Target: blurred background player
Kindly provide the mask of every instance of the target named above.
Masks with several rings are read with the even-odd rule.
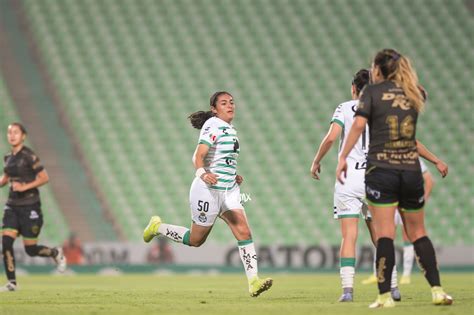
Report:
[[[8,282],[5,286],[0,287],[0,291],[17,291],[17,285],[15,269],[15,261],[13,245],[18,235],[22,235],[25,251],[29,256],[52,257],[56,263],[58,271],[63,272],[66,268],[66,261],[61,248],[51,248],[37,244],[43,221],[40,198],[38,187],[46,184],[49,180],[48,174],[41,164],[40,160],[32,150],[24,145],[27,133],[23,125],[15,122],[8,126],[7,135],[8,141],[11,146],[11,152],[4,157],[4,171],[0,181],[0,188],[10,182],[10,189],[3,216],[2,251],[5,270]]]
[[[395,224],[401,226],[402,235],[403,241],[403,272],[402,276],[400,280],[400,284],[411,284],[411,274],[415,255],[414,250],[413,244],[409,240],[404,228],[402,218],[397,210],[395,213]],[[423,159],[420,159],[420,165],[423,176],[424,184],[424,191],[425,189],[424,198],[425,202],[429,199],[434,183],[433,178]],[[362,281],[362,284],[373,284],[377,283],[375,260],[374,256],[374,265],[373,263],[374,270],[372,275]]]
[[[71,233],[68,239],[64,241],[62,247],[64,255],[66,258],[68,265],[80,265],[84,264],[84,254],[81,242],[75,233]]]
[[[172,250],[167,238],[157,238],[155,243],[151,247],[147,254],[147,262],[151,263],[160,264],[169,264],[174,262],[174,256]]]
[[[443,177],[447,175],[448,166],[416,140],[416,125],[419,113],[423,110],[424,98],[418,84],[418,78],[408,59],[392,49],[385,49],[378,52],[373,60],[371,72],[374,84],[366,87],[361,96],[354,121],[339,159],[336,174],[337,179],[343,184],[344,180],[343,175],[347,175],[348,165],[346,159],[368,123],[370,130],[370,144],[367,168],[365,178],[367,198],[377,236],[376,262],[379,294],[376,300],[368,308],[394,307],[395,305],[390,293],[391,272],[395,263],[394,239],[395,235],[395,211],[400,210],[405,229],[411,242],[413,243],[420,267],[431,287],[432,300],[435,305],[452,305],[452,298],[445,293],[441,285],[434,247],[426,232],[424,224],[424,195],[423,180],[419,160],[419,154],[434,164]]]
[[[196,171],[189,195],[192,221],[191,230],[185,227],[162,223],[161,218],[157,216],[153,216],[144,231],[143,238],[145,242],[150,242],[154,236],[162,235],[176,242],[190,246],[199,247],[205,242],[218,216],[226,222],[238,242],[240,256],[248,279],[250,296],[255,297],[272,287],[272,279],[259,279],[258,274],[257,257],[245,211],[240,202],[240,185],[243,181],[242,177],[237,174],[237,159],[240,151],[240,147],[236,130],[231,123],[235,114],[235,105],[231,94],[224,91],[213,93],[210,99],[210,112],[199,111],[189,116],[191,123],[196,129],[201,129],[198,144],[193,156],[193,161]]]
[[[371,217],[364,199],[365,193],[364,175],[366,166],[366,156],[368,151],[369,137],[368,132],[366,128],[348,158],[350,171],[347,183],[342,185],[336,181],[334,196],[334,218],[339,220],[341,228],[342,240],[340,248],[340,274],[343,292],[339,300],[341,302],[353,302],[353,289],[355,270],[356,242],[358,233],[359,217],[364,217],[373,242],[375,245],[375,235],[370,223]],[[321,162],[336,140],[342,135],[339,149],[341,149],[346,139],[347,133],[350,129],[354,119],[354,114],[357,107],[360,92],[370,80],[370,72],[365,69],[361,69],[354,75],[351,86],[352,100],[341,104],[337,107],[332,118],[329,130],[319,147],[314,159],[310,170],[313,177],[318,180],[321,169]],[[394,274],[395,283],[392,290],[394,299],[400,300],[400,294],[396,284],[396,274]]]

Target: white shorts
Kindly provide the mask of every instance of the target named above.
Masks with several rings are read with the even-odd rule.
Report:
[[[403,225],[403,222],[400,214],[398,208],[395,212],[395,217],[394,219],[395,225]]]
[[[336,181],[335,187],[334,200],[334,219],[349,218],[358,218],[361,216],[366,220],[371,219],[371,215],[368,209],[367,203],[365,201],[365,183],[364,178],[365,174],[365,170],[357,170],[350,173],[349,172],[344,185],[343,185]]]
[[[190,189],[189,199],[192,222],[201,226],[212,226],[219,215],[225,211],[237,209],[244,209],[240,201],[240,188],[237,184],[231,191],[223,191],[211,190],[206,183],[199,178],[195,178]]]

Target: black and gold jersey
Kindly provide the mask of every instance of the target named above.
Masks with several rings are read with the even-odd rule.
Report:
[[[34,181],[38,173],[44,169],[38,157],[30,148],[23,146],[22,149],[15,154],[11,153],[7,154],[4,158],[4,172],[9,178],[11,182],[15,181],[16,182],[28,183]],[[8,200],[6,204],[10,206],[20,206],[36,204],[40,201],[39,190],[35,188],[22,192],[18,192],[14,191],[10,188]]]
[[[385,81],[380,83],[367,86],[362,92],[360,99],[358,108],[355,115],[359,115],[368,119],[370,139],[368,158],[368,164],[385,168],[405,170],[420,170],[420,166],[416,146],[416,125],[418,117],[418,113],[410,104],[402,88],[398,86],[392,81]]]

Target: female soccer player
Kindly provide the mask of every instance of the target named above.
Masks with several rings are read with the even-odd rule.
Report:
[[[66,261],[61,248],[51,248],[41,245],[37,245],[38,239],[43,223],[43,218],[41,210],[40,196],[38,188],[49,181],[48,175],[35,153],[24,144],[27,133],[23,125],[15,122],[8,126],[7,135],[8,141],[11,146],[11,152],[4,157],[4,172],[0,180],[0,188],[10,182],[10,189],[8,199],[5,206],[3,218],[2,249],[4,265],[8,282],[5,286],[0,287],[0,291],[13,291],[17,290],[13,244],[18,235],[22,235],[25,251],[30,256],[52,257],[56,263],[58,271],[63,272],[66,268]]]
[[[204,243],[212,228],[217,217],[223,219],[231,230],[238,242],[239,251],[249,283],[249,292],[252,297],[257,297],[272,286],[272,278],[260,279],[258,275],[257,256],[244,209],[240,202],[240,185],[243,181],[243,177],[237,174],[237,160],[240,150],[240,146],[236,130],[231,123],[235,114],[235,106],[232,95],[224,90],[212,95],[210,99],[210,112],[199,111],[189,116],[192,126],[201,130],[198,144],[193,156],[193,161],[196,171],[189,195],[192,221],[191,229],[184,227],[163,223],[160,217],[153,215],[144,231],[143,238],[145,242],[150,242],[154,236],[162,235],[176,242],[190,246],[199,247]]]
[[[334,196],[334,218],[340,221],[342,240],[340,250],[340,271],[343,293],[340,298],[339,302],[353,302],[353,289],[355,269],[356,242],[358,234],[358,224],[360,215],[364,218],[375,245],[375,236],[370,222],[371,218],[364,200],[365,194],[364,174],[366,166],[366,158],[368,150],[369,139],[367,129],[365,129],[362,136],[358,140],[355,147],[348,156],[350,173],[346,185],[341,185],[336,180]],[[352,100],[341,104],[335,110],[328,133],[322,141],[316,154],[311,167],[311,173],[314,178],[319,180],[319,173],[321,169],[321,162],[336,140],[342,134],[340,149],[354,120],[354,114],[357,107],[360,92],[370,80],[370,71],[361,68],[354,76],[351,87]],[[395,280],[392,290],[394,299],[400,300],[400,294],[397,287],[396,273],[393,278]]]
[[[374,84],[366,87],[363,91],[355,115],[355,119],[339,159],[335,177],[344,184],[343,175],[347,175],[348,167],[346,160],[368,122],[370,130],[370,144],[367,169],[365,174],[366,194],[375,229],[377,233],[377,247],[376,260],[379,294],[375,302],[369,308],[388,307],[395,306],[390,293],[391,272],[395,262],[394,238],[395,234],[394,216],[396,209],[400,209],[405,228],[419,258],[419,263],[431,287],[433,303],[437,305],[452,305],[452,298],[444,292],[441,286],[434,248],[426,233],[424,225],[424,198],[423,179],[420,168],[419,154],[434,164],[443,177],[447,175],[447,165],[432,154],[422,145],[417,142],[415,137],[418,114],[423,108],[424,100],[421,90],[419,89],[417,76],[408,59],[393,49],[385,49],[378,52],[373,60],[371,72]]]

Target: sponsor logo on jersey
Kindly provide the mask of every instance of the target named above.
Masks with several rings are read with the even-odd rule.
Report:
[[[31,210],[29,218],[32,219],[37,219],[39,218],[39,214],[34,210]]]
[[[375,199],[379,199],[381,195],[381,192],[371,188],[370,187],[366,185],[366,190],[367,194],[373,196]]]

